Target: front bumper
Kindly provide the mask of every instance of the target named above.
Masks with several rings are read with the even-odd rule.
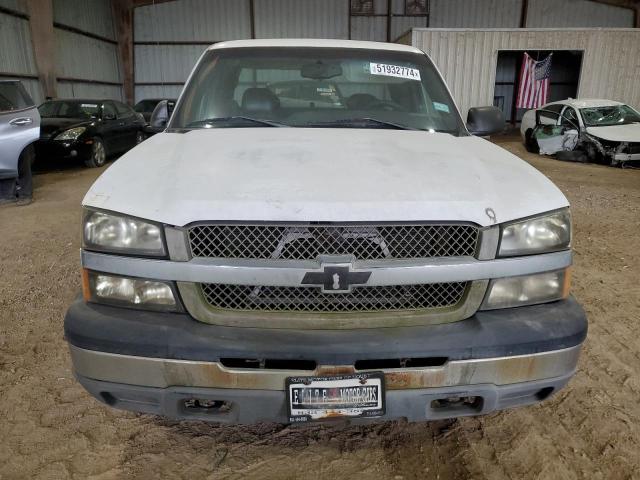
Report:
[[[75,373],[85,388],[98,399],[117,408],[160,414],[182,419],[196,419],[230,423],[252,423],[260,421],[287,422],[284,378],[291,376],[319,376],[356,372],[357,361],[408,358],[447,358],[434,367],[374,369],[385,372],[387,412],[383,419],[401,418],[422,420],[488,413],[493,410],[538,402],[565,385],[576,370],[580,347],[587,333],[586,317],[575,300],[570,299],[549,304],[477,313],[467,320],[438,325],[350,330],[300,330],[243,328],[202,324],[183,314],[153,313],[75,302],[65,318],[65,334],[70,346]],[[296,360],[311,360],[317,364],[316,370],[229,368],[223,365],[224,358]],[[453,404],[448,408],[434,407],[434,400],[469,396],[478,397],[482,400],[473,406]],[[222,410],[186,407],[185,401],[193,398],[215,400],[229,407]]]
[[[84,159],[91,157],[91,145],[86,143],[83,141],[56,141],[52,139],[41,139],[36,142],[35,145],[36,158],[39,160],[52,158],[73,159],[77,158]]]

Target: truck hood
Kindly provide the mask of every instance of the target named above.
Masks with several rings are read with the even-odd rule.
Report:
[[[610,126],[594,127],[587,127],[586,132],[595,137],[610,141],[623,142],[640,142],[640,123]]]
[[[270,221],[467,221],[483,225],[512,220],[567,206],[567,199],[548,179],[530,165],[499,147],[477,137],[455,137],[448,134],[380,129],[265,128],[200,129],[181,133],[161,133],[144,142],[119,159],[98,178],[83,200],[84,205],[118,212],[177,226],[205,220]]]

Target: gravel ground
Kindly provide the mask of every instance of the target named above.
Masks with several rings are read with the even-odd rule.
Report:
[[[567,163],[527,154],[515,138],[504,138],[499,143],[536,166],[560,186],[573,205],[575,236],[574,294],[583,304],[590,319],[590,330],[577,373],[570,386],[541,405],[497,413],[485,417],[421,424],[390,422],[365,427],[314,425],[300,428],[264,424],[248,427],[227,427],[197,423],[176,423],[155,417],[112,410],[97,403],[74,381],[62,332],[63,313],[79,290],[79,246],[80,199],[102,169],[65,168],[43,172],[35,177],[35,202],[27,207],[0,207],[0,479],[230,478],[307,478],[386,478],[573,479],[640,478],[640,281],[640,171]]]

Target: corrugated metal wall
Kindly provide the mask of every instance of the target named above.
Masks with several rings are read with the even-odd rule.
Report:
[[[577,96],[608,98],[623,101],[640,108],[640,90],[637,86],[640,75],[640,29],[551,29],[479,30],[463,29],[455,30],[433,29],[415,29],[412,33],[412,44],[428,53],[442,72],[464,117],[471,106],[492,105],[496,76],[497,55],[499,50],[583,50],[582,68]]]
[[[53,7],[54,22],[77,28],[84,31],[93,33],[115,41],[115,32],[110,0],[83,0],[81,3],[76,0],[54,0]]]
[[[529,6],[527,14],[526,25],[529,28],[562,27],[611,27],[630,28],[634,26],[634,13],[631,9],[602,4],[586,0],[529,0]]]
[[[54,32],[56,43],[56,57],[58,84],[58,96],[62,98],[72,97],[107,98],[123,100],[122,77],[114,26],[113,12],[110,0],[84,0],[81,5],[77,0],[53,0]]]
[[[56,28],[54,31],[56,43],[56,62],[58,66],[57,73],[59,77],[70,77],[91,80],[98,80],[112,82],[121,82],[117,46],[100,40]]]
[[[247,38],[251,37],[248,0],[181,0],[140,7],[136,8],[134,17],[135,33],[135,42],[180,41],[201,41],[207,43],[223,40]]]
[[[251,32],[249,0],[183,0],[136,8],[134,12],[134,48],[135,96],[136,101],[146,98],[174,98],[178,96],[185,80],[202,52],[213,42],[224,40],[250,38]]]
[[[320,2],[316,0],[261,0],[255,2],[255,38],[279,38],[283,37],[298,38],[348,38],[349,32],[349,0],[324,0]]]
[[[434,28],[446,27],[451,28],[519,28],[522,6],[522,0],[430,0],[430,6],[431,12],[429,20],[429,27]]]
[[[28,20],[0,12],[0,79],[19,79],[23,84],[36,103],[43,101],[42,89],[37,78],[37,69],[35,64]],[[2,0],[1,5],[14,10],[24,12],[25,8],[23,2]],[[32,78],[10,75],[19,74],[35,77]]]
[[[178,0],[136,8],[134,16],[136,100],[151,96],[175,95],[180,89],[194,63],[209,43],[220,40],[251,38],[251,0]],[[256,38],[298,37],[329,38],[387,41],[387,14],[388,0],[373,0],[373,16],[350,16],[350,0],[254,0],[254,34]],[[407,15],[405,0],[391,0],[391,23],[390,40],[395,41],[411,28],[420,27],[516,28],[520,25],[523,0],[428,0],[429,15],[415,16]],[[633,18],[633,10],[599,4],[585,0],[529,0],[528,23],[540,22],[541,15],[558,26],[568,26],[579,23],[583,26],[626,26]],[[464,55],[468,56],[472,50],[465,50]]]
[[[27,11],[26,2],[23,0],[0,0],[0,6],[16,11],[24,13]]]

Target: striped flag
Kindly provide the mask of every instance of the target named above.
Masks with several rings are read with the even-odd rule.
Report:
[[[551,67],[552,54],[549,54],[543,61],[536,61],[526,53],[524,53],[516,105],[517,108],[539,108],[547,102],[549,87]]]

